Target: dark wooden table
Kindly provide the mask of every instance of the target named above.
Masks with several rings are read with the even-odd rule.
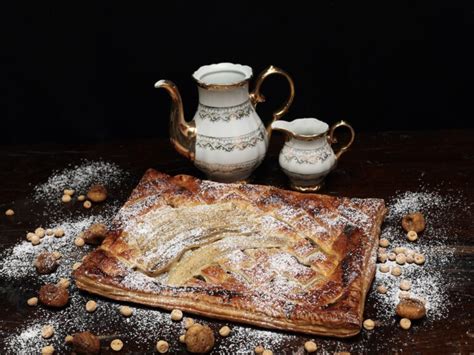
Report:
[[[357,343],[363,343],[364,347],[356,347],[354,352],[452,353],[474,353],[474,287],[473,278],[474,250],[474,228],[472,208],[468,208],[474,201],[474,131],[441,131],[368,133],[359,134],[350,152],[344,155],[338,167],[327,180],[323,193],[356,197],[377,197],[388,199],[401,191],[417,191],[422,180],[425,186],[436,186],[441,188],[441,193],[461,192],[465,202],[464,206],[457,206],[455,222],[447,226],[452,237],[447,243],[453,246],[457,252],[444,272],[453,280],[448,291],[452,301],[447,318],[433,323],[428,327],[423,327],[423,321],[409,331],[402,331],[395,324],[383,325],[370,334],[363,332],[352,339],[342,340],[315,338],[325,352],[349,350]],[[187,161],[174,152],[166,140],[134,141],[100,144],[46,145],[0,146],[0,249],[10,248],[24,238],[25,232],[40,224],[45,217],[38,207],[33,208],[30,198],[33,186],[46,180],[55,169],[60,169],[84,159],[96,160],[100,158],[117,163],[130,174],[122,189],[114,198],[123,201],[146,169],[152,167],[170,174],[186,173],[201,177],[200,173]],[[21,327],[27,318],[31,319],[39,309],[25,306],[25,300],[37,291],[39,285],[35,280],[19,281],[5,280],[0,274],[0,293],[2,308],[0,314],[0,354],[5,345],[2,341]],[[267,159],[255,173],[253,182],[285,187],[288,181],[278,168],[277,156],[282,141],[280,136],[274,135]],[[309,337],[299,335],[273,349],[275,354],[286,353],[303,353],[302,346]],[[184,351],[177,343],[179,332],[175,331],[166,338],[172,343],[173,352]],[[123,349],[127,352],[143,352],[137,341],[129,341]],[[375,301],[369,297],[365,313],[369,317],[374,315]],[[226,353],[226,340],[219,339],[215,353]],[[14,219],[5,217],[2,211],[13,206],[16,212]],[[225,322],[211,322],[215,329]],[[67,347],[57,347],[60,353],[66,352]],[[111,351],[104,342],[103,353]],[[72,329],[63,329],[61,334],[67,334]],[[241,348],[248,351],[244,341]]]

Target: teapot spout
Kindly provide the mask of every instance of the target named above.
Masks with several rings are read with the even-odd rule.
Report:
[[[155,88],[162,88],[167,90],[172,99],[172,103],[170,115],[170,140],[176,151],[192,161],[194,161],[195,157],[196,128],[193,120],[190,124],[184,118],[182,101],[181,96],[176,85],[172,82],[167,80],[161,80],[155,83]]]

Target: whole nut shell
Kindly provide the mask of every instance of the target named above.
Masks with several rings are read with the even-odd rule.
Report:
[[[104,224],[98,223],[92,225],[83,233],[82,237],[87,244],[97,245],[101,244],[104,238],[106,237],[107,233],[107,228]]]
[[[92,185],[87,193],[87,198],[93,202],[97,202],[96,203],[104,201],[107,197],[107,189],[102,185]]]
[[[45,284],[40,288],[39,295],[39,299],[41,303],[45,305],[50,307],[59,308],[64,307],[68,303],[69,297],[69,293],[67,289],[53,284]]]
[[[425,220],[423,215],[419,212],[415,212],[407,215],[402,218],[402,225],[403,229],[407,232],[412,231],[414,231],[418,233],[424,230],[425,228]]]
[[[72,342],[74,350],[77,354],[96,354],[100,353],[100,342],[98,338],[93,334],[87,331],[85,332],[77,333],[73,335],[73,339]]]
[[[36,269],[39,274],[49,274],[54,272],[57,268],[59,264],[58,263],[57,259],[53,253],[45,252],[41,252],[37,257],[34,263]]]
[[[208,353],[213,348],[215,341],[214,335],[212,331],[208,326],[199,324],[194,324],[186,331],[185,336],[185,340],[186,346],[188,351],[192,353]]]
[[[422,301],[412,298],[403,298],[398,304],[396,308],[396,314],[403,318],[407,318],[413,320],[419,319],[423,318],[426,314],[426,310],[424,305]]]

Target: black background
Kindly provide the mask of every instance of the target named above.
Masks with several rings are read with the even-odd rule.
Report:
[[[166,93],[153,88],[154,81],[165,78],[173,80],[180,88],[188,119],[193,116],[197,103],[197,91],[191,75],[200,65],[228,61],[250,65],[256,74],[270,64],[284,68],[293,78],[296,85],[296,97],[287,119],[305,116],[314,116],[331,123],[342,118],[350,121],[357,130],[394,130],[473,127],[474,43],[474,7],[471,2],[448,1],[412,2],[311,1],[299,2],[154,1],[149,3],[106,1],[90,3],[66,1],[56,4],[45,2],[18,3],[12,2],[1,5],[2,40],[1,91],[0,99],[2,143],[77,142],[103,141],[130,138],[135,139],[167,136],[170,99]],[[258,108],[263,120],[287,95],[285,83],[281,78],[271,78],[262,88],[269,101]]]

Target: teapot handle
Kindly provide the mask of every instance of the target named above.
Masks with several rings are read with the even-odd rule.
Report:
[[[328,141],[332,146],[332,144],[337,142],[337,140],[334,136],[334,132],[337,128],[342,127],[346,127],[350,130],[351,136],[351,137],[348,143],[342,147],[340,149],[337,153],[335,153],[337,159],[345,152],[347,151],[354,141],[355,136],[355,132],[351,125],[343,120],[340,121],[331,126],[329,133]]]
[[[250,94],[250,100],[252,104],[255,108],[258,103],[265,102],[265,96],[259,92],[262,84],[267,77],[274,74],[279,74],[286,78],[289,84],[290,90],[289,96],[286,101],[281,108],[274,112],[272,120],[267,124],[266,128],[268,133],[272,132],[271,131],[271,123],[276,120],[280,119],[287,112],[293,101],[295,92],[293,80],[286,72],[279,68],[273,66],[269,66],[269,67],[260,73],[256,80],[256,84],[254,90]]]

